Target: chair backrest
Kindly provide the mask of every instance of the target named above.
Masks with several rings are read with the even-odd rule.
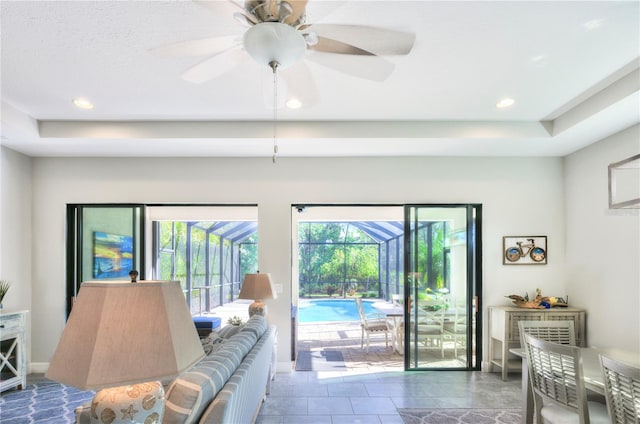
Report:
[[[453,300],[450,306],[454,313],[454,317],[453,326],[456,332],[466,332],[467,324],[467,305],[466,298],[457,298]]]
[[[361,298],[354,298],[358,312],[360,318],[361,324],[366,324],[366,313],[365,313]]]
[[[400,294],[392,294],[391,296],[392,300],[392,304],[396,306],[400,306],[402,303],[402,298]]]
[[[529,371],[529,377],[534,394],[544,401],[550,401],[562,408],[578,414],[580,423],[589,423],[586,391],[584,387],[583,374],[579,348],[574,346],[557,344],[536,338],[529,334],[525,334],[524,339]]]
[[[607,407],[610,419],[613,424],[636,424],[640,423],[640,368],[630,366],[601,355],[600,358],[605,384],[605,391]]]
[[[443,328],[444,322],[444,316],[446,309],[446,302],[442,299],[432,299],[428,300],[423,300],[418,302],[419,309],[418,312],[418,324],[423,324],[436,325]]]
[[[575,323],[571,320],[545,321],[528,321],[524,320],[518,322],[521,344],[522,348],[525,345],[523,335],[525,334],[529,334],[538,339],[559,344],[575,346],[576,345],[575,336]]]

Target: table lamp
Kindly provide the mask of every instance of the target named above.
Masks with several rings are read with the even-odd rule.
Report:
[[[249,307],[249,317],[256,315],[261,315],[266,317],[267,311],[267,307],[262,300],[267,299],[273,299],[277,298],[272,279],[269,273],[262,273],[257,272],[256,274],[246,274],[243,283],[239,296],[240,299],[254,299],[254,301]]]
[[[112,281],[108,282],[87,282],[83,283],[45,377],[82,390],[98,390],[91,404],[91,421],[97,423],[162,423],[164,411],[164,390],[159,380],[172,378],[191,367],[205,356],[181,288],[179,281],[141,281],[137,283]]]

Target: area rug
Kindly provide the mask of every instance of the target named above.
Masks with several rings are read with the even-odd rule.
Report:
[[[91,400],[95,392],[87,391],[82,391],[48,380],[44,380],[27,386],[24,390],[4,391],[0,397],[0,423],[7,424],[53,423],[62,424],[75,422],[74,409],[79,406]]]
[[[300,351],[297,356],[296,363],[296,371],[345,371],[346,369],[342,352],[333,350],[323,350],[321,351]]]
[[[515,424],[521,422],[521,411],[518,409],[397,409],[400,415],[404,424]]]

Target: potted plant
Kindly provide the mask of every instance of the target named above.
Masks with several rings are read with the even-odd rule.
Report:
[[[2,309],[2,304],[3,300],[11,285],[9,281],[4,280],[0,280],[0,309]]]
[[[245,323],[243,321],[240,317],[236,316],[235,316],[228,318],[227,323],[231,325],[237,326],[241,326]]]

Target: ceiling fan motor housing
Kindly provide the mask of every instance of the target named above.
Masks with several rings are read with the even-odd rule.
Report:
[[[283,69],[294,64],[303,58],[306,48],[306,43],[302,34],[294,28],[286,24],[275,22],[262,22],[251,27],[245,34],[243,38],[243,45],[248,54],[258,63],[270,66],[270,62],[277,62],[279,68]]]

